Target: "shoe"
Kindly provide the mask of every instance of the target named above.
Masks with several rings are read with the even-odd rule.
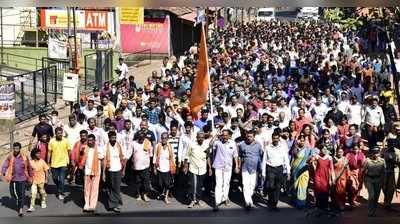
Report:
[[[64,196],[60,194],[58,197],[59,200],[63,201],[65,198]]]
[[[368,214],[368,217],[376,217],[376,214],[375,213],[372,213]]]
[[[150,200],[146,194],[143,195],[143,199],[145,202],[149,202]]]
[[[35,210],[35,208],[34,207],[30,207],[27,211],[28,212],[34,212]]]
[[[213,207],[213,211],[216,212],[220,211],[219,210],[219,206],[217,205]]]
[[[25,215],[21,212],[19,212],[18,215],[19,217],[23,217]]]
[[[47,206],[45,202],[42,202],[41,205],[42,210],[43,209],[47,208]]]
[[[170,204],[170,202],[167,196],[166,198],[165,196],[164,201],[166,204]]]
[[[190,202],[190,204],[188,206],[188,208],[193,208],[195,205],[196,204],[195,201],[194,201]]]
[[[251,205],[250,203],[249,203],[245,205],[245,209],[248,210],[250,210],[252,206]]]
[[[121,213],[120,209],[118,208],[114,208],[111,210],[115,213],[119,213],[117,214]]]
[[[203,207],[205,205],[202,201],[198,200],[196,203],[199,207]]]
[[[224,201],[225,206],[229,206],[230,204],[230,200],[228,199]]]

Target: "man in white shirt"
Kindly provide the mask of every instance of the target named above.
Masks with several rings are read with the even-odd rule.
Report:
[[[74,144],[80,139],[80,131],[84,129],[76,120],[76,118],[74,115],[70,115],[69,118],[69,124],[64,126],[64,135],[68,140],[70,144],[70,148],[72,149]]]
[[[373,100],[372,105],[366,107],[365,112],[363,117],[363,121],[365,122],[368,134],[366,135],[368,142],[369,146],[371,147],[375,146],[378,141],[382,140],[384,139],[379,139],[382,135],[383,128],[385,124],[385,120],[384,115],[382,108],[378,105],[378,98],[374,96]]]
[[[277,206],[279,199],[280,192],[283,181],[284,175],[284,170],[287,170],[287,176],[290,177],[290,167],[289,160],[287,152],[287,146],[281,144],[280,137],[279,133],[272,133],[272,143],[267,146],[263,156],[262,165],[262,175],[265,180],[265,190],[268,195],[268,207],[273,211],[278,211]]]
[[[194,127],[193,126],[192,122],[188,121],[186,121],[184,126],[185,128],[185,133],[181,134],[180,139],[179,137],[178,152],[178,167],[182,167],[184,160],[184,158],[187,153],[187,151],[189,147],[195,140],[194,134],[192,128]]]
[[[238,156],[238,152],[236,144],[231,138],[231,132],[228,130],[223,130],[221,140],[217,140],[213,145],[213,162],[212,166],[215,170],[215,183],[216,181],[215,189],[215,200],[214,211],[218,211],[220,204],[224,203],[225,205],[229,205],[229,196],[230,182],[232,174],[233,165],[235,165],[235,173],[239,173],[240,167]],[[235,161],[235,163],[232,162]]]
[[[340,111],[344,114],[346,114],[346,112],[347,112],[350,105],[350,100],[349,102],[348,97],[346,93],[347,92],[342,92],[341,95],[340,100],[337,106]]]
[[[143,198],[144,201],[150,201],[147,195],[150,191],[150,165],[151,157],[153,157],[153,147],[150,141],[146,137],[146,133],[142,130],[137,133],[137,139],[133,143],[133,154],[132,158],[134,174],[134,180],[136,188],[135,191],[137,194],[137,200]]]
[[[132,112],[128,107],[128,101],[124,99],[121,101],[120,108],[122,112],[122,116],[124,119],[125,120],[131,120],[132,122],[133,118],[133,114]]]
[[[197,141],[190,145],[185,156],[184,170],[185,174],[189,170],[189,188],[188,190],[190,203],[188,208],[192,208],[196,205],[202,206],[200,202],[202,189],[206,173],[207,173],[207,164],[209,164],[209,168],[208,172],[210,176],[212,174],[211,165],[209,158],[209,145],[204,142],[205,136],[203,132],[197,132]]]
[[[83,111],[83,113],[86,117],[86,119],[92,118],[96,117],[97,113],[97,109],[95,107],[94,101],[92,100],[88,100],[88,102],[87,106]]]
[[[95,137],[92,133],[88,137],[87,143],[88,147],[85,149],[84,156],[81,162],[80,167],[82,169],[84,165],[84,173],[85,177],[84,182],[84,194],[85,204],[83,210],[85,212],[94,212],[96,208],[98,197],[100,179],[101,169],[101,161],[104,157],[102,153],[98,149],[95,144]]]
[[[348,112],[347,110],[345,114],[346,114],[349,120],[348,121],[349,125],[355,124],[359,126],[361,125],[362,119],[362,105],[357,101],[357,97],[356,96],[352,96],[350,105],[348,107]]]
[[[96,127],[95,119],[94,118],[90,118],[87,122],[88,124],[88,128],[86,129],[88,133],[88,134],[92,134],[95,135],[96,139],[96,145],[100,150],[104,150],[104,146],[106,145],[108,137],[107,136],[106,132],[102,128]]]
[[[228,114],[229,112],[230,117],[237,117],[237,109],[240,108],[244,111],[244,107],[243,105],[238,103],[238,100],[236,96],[232,96],[231,99],[231,105],[227,106],[227,109],[226,107]]]
[[[119,133],[117,133],[117,141],[122,147],[125,158],[130,158],[132,155],[133,146],[134,132],[132,129],[132,122],[129,120],[125,120],[124,123],[124,129]]]
[[[315,105],[313,106],[311,110],[313,115],[313,118],[319,128],[322,124],[325,117],[329,110],[329,107],[324,103],[322,103],[322,99],[321,96],[317,96],[316,99]]]
[[[108,136],[109,142],[105,146],[104,152],[103,169],[103,182],[107,183],[108,191],[108,208],[116,213],[120,213],[121,206],[122,204],[122,200],[120,191],[121,179],[124,172],[126,160],[124,157],[123,152],[121,145],[117,141],[117,134],[113,131],[109,131]]]
[[[119,64],[117,66],[117,70],[119,74],[119,80],[121,80],[125,78],[128,78],[128,73],[129,71],[127,66],[124,62],[124,59],[123,58],[119,58]]]

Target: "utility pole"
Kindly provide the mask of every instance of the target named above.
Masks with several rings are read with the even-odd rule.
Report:
[[[392,45],[392,41],[393,41],[390,34],[388,26],[389,26],[389,22],[387,18],[386,20],[386,16],[384,8],[381,8],[382,18],[384,21],[384,25],[386,37],[388,41],[387,52],[389,55],[389,57],[391,65],[391,71],[393,76],[393,80],[396,94],[397,101],[398,111],[400,111],[400,101],[399,82],[398,75],[395,64],[394,59]]]
[[[0,51],[1,49],[0,55],[1,53],[1,65],[5,64],[4,63],[4,59],[3,55],[4,51],[3,53],[4,48],[3,41],[4,37],[3,39],[3,9],[4,8],[0,7],[0,27],[1,43],[1,47]]]
[[[75,72],[77,72],[78,64],[77,65],[78,61],[78,57],[77,46],[76,29],[76,18],[75,7],[73,7],[73,32],[74,36],[73,34],[74,40],[74,47],[73,64],[73,68]]]

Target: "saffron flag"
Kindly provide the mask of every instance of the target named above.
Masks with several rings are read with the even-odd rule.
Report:
[[[190,101],[189,105],[193,118],[197,119],[199,112],[206,103],[208,94],[210,81],[209,74],[208,54],[207,49],[206,35],[203,24],[202,26],[201,33],[200,47],[199,52],[199,61],[197,67],[197,75],[194,81],[192,88]]]

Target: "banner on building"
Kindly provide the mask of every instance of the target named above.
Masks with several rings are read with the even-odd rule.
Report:
[[[49,37],[48,42],[48,57],[50,58],[63,59],[67,59],[67,45],[66,41],[62,41],[55,38],[53,38]]]
[[[152,53],[165,54],[170,54],[170,21],[168,16],[163,19],[145,19],[144,24],[140,25],[120,24],[121,33],[121,45],[123,53],[137,53],[142,51],[151,50]]]
[[[144,8],[142,7],[121,7],[120,10],[120,24],[129,24],[133,25],[138,24],[143,24],[144,22]]]
[[[113,12],[97,10],[76,10],[75,13],[76,28],[79,30],[96,31],[113,31],[114,21],[114,17]],[[60,9],[40,9],[40,25],[42,28],[59,29],[68,29],[68,10]],[[72,9],[70,12],[70,27],[72,30],[73,24],[73,20]]]
[[[0,131],[3,132],[12,130],[15,124],[15,87],[14,82],[6,81],[0,81]]]

